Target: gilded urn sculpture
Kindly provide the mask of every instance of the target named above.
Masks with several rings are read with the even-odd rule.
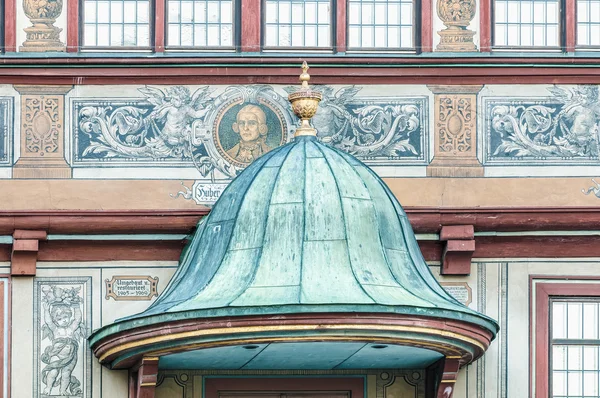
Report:
[[[295,136],[308,135],[316,135],[316,131],[310,124],[309,120],[316,114],[319,103],[322,98],[322,94],[309,88],[308,83],[310,79],[308,72],[309,68],[305,60],[302,66],[303,73],[300,76],[300,80],[302,85],[300,89],[296,92],[289,94],[288,99],[296,116],[297,116],[301,119],[301,123],[295,132]]]
[[[23,7],[26,15],[30,20],[33,25],[23,30],[27,33],[27,38],[19,50],[23,52],[36,52],[55,51],[64,52],[66,49],[65,44],[61,42],[59,36],[62,29],[54,26],[55,21],[62,14],[63,0],[23,0]]]
[[[435,50],[440,51],[476,51],[477,49],[473,41],[475,33],[467,28],[475,15],[476,9],[476,4],[475,0],[437,0],[437,14],[447,28],[437,33],[440,35],[440,42]]]

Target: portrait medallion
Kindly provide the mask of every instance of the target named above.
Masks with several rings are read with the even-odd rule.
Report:
[[[228,162],[237,167],[244,168],[267,152],[286,143],[288,132],[286,120],[280,109],[264,98],[258,97],[253,103],[238,97],[231,100],[222,106],[215,119],[213,131],[213,141],[220,155]]]

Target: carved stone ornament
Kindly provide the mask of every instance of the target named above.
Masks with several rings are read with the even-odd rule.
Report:
[[[478,177],[483,176],[483,168],[477,157],[477,139],[476,130],[477,94],[482,86],[469,85],[457,86],[446,86],[428,85],[435,95],[434,100],[435,119],[434,144],[434,158],[427,170],[427,175],[439,177]]]
[[[27,39],[19,49],[23,52],[40,52],[55,51],[62,52],[66,51],[66,45],[60,41],[59,35],[62,29],[53,25],[62,12],[63,4],[63,0],[23,0],[23,6],[26,16],[30,19],[32,26],[24,29],[27,35]]]
[[[21,130],[20,157],[13,169],[13,178],[71,178],[71,169],[65,160],[64,147],[64,109],[65,95],[73,86],[15,85],[15,89],[21,94]]]
[[[477,49],[473,41],[475,32],[468,30],[467,28],[475,15],[476,9],[476,4],[475,0],[437,0],[437,14],[447,28],[439,32],[440,38],[440,42],[436,48],[437,51],[476,51]]]

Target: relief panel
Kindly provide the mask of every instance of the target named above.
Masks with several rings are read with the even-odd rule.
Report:
[[[36,278],[34,289],[34,363],[35,367],[33,384],[34,398],[67,397],[90,398],[92,385],[91,368],[91,354],[86,339],[91,329],[91,278],[63,277],[65,278]]]
[[[224,88],[208,86],[192,89],[183,86],[139,88],[140,98],[126,99],[111,98],[95,99],[72,98],[71,102],[72,158],[74,167],[131,166],[137,165],[194,167],[206,178],[214,178],[214,170],[230,178],[262,154],[289,141],[297,124],[287,100],[287,94],[298,88],[256,85],[252,86],[232,86]],[[320,86],[323,96],[319,110],[313,121],[321,140],[352,154],[371,164],[426,164],[428,124],[427,97],[363,97],[359,95],[361,87],[349,86],[338,88]]]
[[[549,96],[520,98],[516,97],[482,97],[485,148],[484,153],[484,163],[489,164],[600,164],[599,153],[599,131],[600,113],[599,86],[591,85],[568,86],[556,86],[548,88]]]

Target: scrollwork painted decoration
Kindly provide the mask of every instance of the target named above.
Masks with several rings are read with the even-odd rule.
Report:
[[[323,96],[316,114],[312,119],[312,123],[317,130],[319,139],[372,164],[376,162],[386,163],[393,160],[415,161],[424,160],[424,126],[426,122],[425,98],[394,99],[384,98],[360,98],[356,97],[361,88],[354,86],[343,87],[337,90],[328,86],[319,86],[318,89]],[[288,93],[296,91],[297,87],[285,87]]]
[[[267,85],[231,86],[223,88],[207,86],[191,89],[185,86],[157,87],[142,87],[137,90],[146,98],[130,99],[71,99],[73,142],[72,146],[73,167],[93,167],[148,165],[163,167],[195,167],[204,179],[214,181],[214,172],[218,171],[222,177],[231,178],[262,154],[291,140],[298,120],[292,115],[285,93],[293,88],[278,88]],[[361,87],[349,86],[338,88],[321,86],[324,97],[318,112],[313,121],[321,140],[357,156],[370,164],[425,164],[428,113],[426,97],[358,97]]]
[[[494,98],[484,98],[487,149],[486,154],[486,163],[550,163],[599,164],[599,148],[600,103],[598,93],[598,86],[582,85],[570,88],[557,86],[548,89],[552,96],[547,98],[526,98],[522,99]]]

